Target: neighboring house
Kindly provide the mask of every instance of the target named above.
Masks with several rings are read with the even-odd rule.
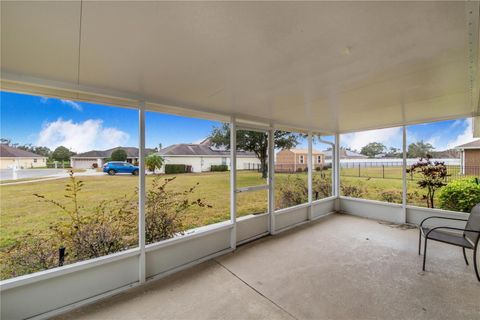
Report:
[[[346,159],[344,160],[353,159],[368,159],[368,156],[352,151],[341,148],[339,151],[340,159]],[[332,160],[332,150],[326,150],[322,152],[325,154],[325,159],[328,160]]]
[[[0,144],[0,169],[10,169],[15,168],[20,169],[29,168],[46,167],[47,163],[47,157],[6,145],[7,144]]]
[[[192,172],[203,172],[210,171],[212,165],[227,165],[230,170],[230,150],[216,148],[212,146],[209,139],[206,139],[198,144],[175,144],[162,149],[158,152],[156,154],[164,158],[166,164],[182,164],[192,166]],[[260,161],[254,153],[239,150],[237,153],[237,170],[249,170],[258,169],[260,166]],[[162,173],[164,170],[162,167]]]
[[[462,174],[467,175],[471,175],[480,176],[480,139],[466,144],[455,147],[461,151],[461,168]]]
[[[307,170],[308,162],[308,149],[284,149],[276,153],[275,166],[275,172],[294,172],[302,170],[302,171]],[[312,163],[314,169],[318,167],[323,167],[325,160],[325,155],[322,151],[312,150]]]
[[[115,150],[122,149],[126,151],[127,155],[127,162],[134,164],[138,162],[139,156],[138,158],[139,152],[138,148],[134,147],[116,147],[111,149],[105,150],[94,150],[72,156],[70,160],[72,168],[78,169],[82,169],[93,168],[95,165],[100,168],[111,156]],[[155,151],[152,149],[146,149],[146,155],[153,153]]]

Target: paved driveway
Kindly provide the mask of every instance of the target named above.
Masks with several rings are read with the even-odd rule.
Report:
[[[21,170],[17,170],[16,173],[17,176],[16,179],[34,178],[38,178],[54,176],[60,174],[68,172],[64,169],[23,169]],[[14,180],[13,173],[13,169],[0,169],[0,180]]]

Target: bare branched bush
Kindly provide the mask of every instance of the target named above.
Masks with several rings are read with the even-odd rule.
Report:
[[[146,243],[152,243],[167,239],[181,233],[184,228],[182,221],[182,214],[189,208],[193,206],[204,207],[212,207],[200,199],[190,200],[191,196],[194,192],[199,183],[188,189],[182,192],[178,192],[172,191],[167,188],[170,183],[177,177],[162,179],[158,176],[153,179],[152,187],[148,191],[146,197]]]
[[[14,242],[7,250],[0,252],[0,259],[2,262],[1,275],[1,279],[5,279],[55,267],[59,264],[59,246],[52,235],[36,235],[28,234]]]
[[[321,174],[317,174],[313,175],[312,179],[313,195],[314,200],[322,199],[328,197],[332,195],[332,182],[331,175],[324,172],[319,173]]]
[[[308,186],[306,180],[296,175],[290,175],[285,178],[282,183],[278,183],[276,187],[278,194],[275,198],[277,208],[285,208],[300,204],[308,201]]]
[[[343,195],[348,197],[361,198],[364,194],[365,193],[362,187],[354,185],[348,185],[342,184],[341,186],[341,190]]]
[[[101,201],[90,210],[79,204],[80,197],[84,183],[75,178],[71,171],[69,181],[65,188],[64,197],[68,200],[64,203],[50,199],[40,194],[33,194],[36,198],[57,208],[60,212],[59,219],[50,225],[48,234],[31,233],[20,238],[13,244],[0,252],[2,263],[1,278],[5,279],[55,267],[63,264],[95,258],[117,252],[138,245],[138,203],[136,193],[129,196],[125,195],[114,199]],[[175,178],[163,179],[156,177],[146,196],[146,239],[148,243],[164,240],[180,234],[183,230],[182,215],[191,206],[212,207],[199,198],[191,199],[199,183],[184,191],[180,192],[169,190],[168,186]]]

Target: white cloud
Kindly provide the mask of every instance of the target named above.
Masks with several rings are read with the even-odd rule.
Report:
[[[394,146],[397,147],[402,145],[402,127],[397,127],[395,128],[391,128],[358,132],[346,134],[341,135],[341,145],[345,147],[349,147],[355,150],[360,151],[362,147],[372,142],[378,142],[382,143],[388,147]]]
[[[67,105],[71,107],[76,110],[81,111],[83,110],[82,106],[78,103],[71,100],[63,99],[61,99],[62,104]]]
[[[453,125],[451,126],[459,126],[458,121],[462,122],[460,124],[464,126],[464,128],[463,132],[459,134],[456,138],[451,140],[447,142],[445,149],[451,149],[459,145],[471,142],[475,140],[476,140],[473,136],[473,123],[472,118],[467,118],[467,119],[455,121]]]
[[[58,119],[58,120],[44,124],[37,141],[36,145],[46,146],[53,150],[58,146],[62,145],[76,152],[83,152],[95,149],[107,149],[118,146],[125,146],[126,142],[129,138],[129,134],[115,128],[107,127],[103,127],[103,121],[98,119],[90,119],[83,122],[76,123],[71,120]]]

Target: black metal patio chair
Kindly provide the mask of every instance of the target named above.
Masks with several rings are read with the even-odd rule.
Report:
[[[478,281],[480,281],[480,277],[477,262],[477,254],[480,236],[480,204],[477,204],[472,210],[468,219],[462,219],[433,216],[427,218],[422,221],[419,226],[419,255],[421,255],[421,245],[422,235],[425,239],[424,246],[423,271],[425,271],[425,267],[427,250],[427,244],[428,240],[433,240],[457,246],[462,247],[463,254],[466,264],[469,265],[469,264],[466,254],[466,249],[471,249],[473,252],[474,268]],[[423,223],[430,219],[454,220],[459,221],[466,221],[465,229],[445,226],[435,227],[424,227]]]

